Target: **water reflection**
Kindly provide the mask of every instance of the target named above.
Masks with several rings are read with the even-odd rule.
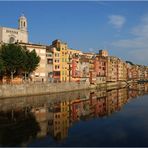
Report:
[[[35,117],[30,112],[26,112],[26,110],[22,109],[16,109],[14,110],[10,110],[3,112],[2,110],[0,113],[0,146],[7,146],[26,145],[26,141],[27,142],[32,139],[36,137],[37,133],[40,131],[40,127],[37,122]]]
[[[41,96],[15,98],[11,99],[0,100],[0,146],[24,146],[28,143],[34,139],[43,138],[49,135],[56,141],[60,141],[67,138],[69,129],[71,127],[77,122],[81,120],[88,120],[92,118],[99,118],[107,116],[111,116],[111,114],[117,111],[120,111],[125,104],[132,99],[136,98],[138,96],[146,94],[148,91],[148,84],[134,84],[127,88],[123,88],[111,90],[99,90],[83,91],[64,93],[57,94],[53,95],[49,95]]]

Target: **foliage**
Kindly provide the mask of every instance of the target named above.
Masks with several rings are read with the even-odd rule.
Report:
[[[130,63],[128,64],[135,65],[130,61],[126,61],[126,63]]]
[[[36,53],[35,50],[32,50],[31,52],[27,50],[26,50],[25,54],[26,53],[24,62],[23,67],[24,72],[27,72],[28,74],[36,70],[37,67],[39,66],[40,58]]]
[[[1,73],[4,69],[4,66],[3,61],[4,60],[0,59],[0,75]]]
[[[12,80],[13,78],[13,76],[20,76],[25,73],[26,76],[26,73],[29,74],[35,70],[37,68],[40,61],[40,57],[36,54],[35,50],[31,51],[27,50],[26,47],[23,47],[17,44],[4,44],[0,49],[0,69],[1,71],[5,69],[5,75],[10,78],[10,76]]]
[[[1,52],[1,57],[3,61],[4,65],[6,69],[6,72],[9,76],[11,73],[15,73],[15,72],[20,70],[23,63],[24,58],[23,51],[22,47],[18,45],[12,44],[4,45],[6,44],[2,45]]]

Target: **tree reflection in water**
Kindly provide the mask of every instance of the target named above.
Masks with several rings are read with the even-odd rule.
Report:
[[[34,138],[35,138],[37,134],[40,130],[40,128],[34,116],[31,112],[27,112],[27,114],[21,110],[19,111],[14,111],[0,112],[0,146],[17,146],[22,145]]]

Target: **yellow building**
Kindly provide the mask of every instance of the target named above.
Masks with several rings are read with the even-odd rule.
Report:
[[[123,60],[119,59],[118,58],[118,62],[117,73],[118,77],[117,78],[118,81],[126,81],[127,79],[127,66],[125,62]]]
[[[118,73],[118,69],[117,71],[118,65],[118,58],[117,57],[109,56],[107,58],[107,81],[110,82],[116,82],[117,81]]]
[[[55,47],[58,52],[59,52],[60,56],[60,81],[63,82],[71,81],[72,77],[71,79],[71,67],[72,65],[71,66],[72,62],[71,64],[72,55],[74,54],[78,54],[82,52],[79,50],[77,50],[69,48],[68,47],[67,43],[65,43],[59,40],[56,40],[52,42],[52,47]]]
[[[65,43],[59,40],[56,40],[52,42],[52,46],[56,48],[60,53],[60,81],[62,82],[66,81],[64,82],[68,81],[68,62],[67,64],[68,60],[68,48],[67,43]]]

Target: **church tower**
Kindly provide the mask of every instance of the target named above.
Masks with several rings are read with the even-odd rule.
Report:
[[[27,19],[24,15],[23,13],[19,18],[18,22],[19,24],[18,29],[23,31],[27,31]]]
[[[4,27],[0,27],[0,44],[1,42],[4,43],[12,43],[10,44],[18,42],[19,43],[28,43],[28,35],[27,24],[27,20],[25,16],[23,15],[19,17],[18,24],[18,29],[14,28]]]

